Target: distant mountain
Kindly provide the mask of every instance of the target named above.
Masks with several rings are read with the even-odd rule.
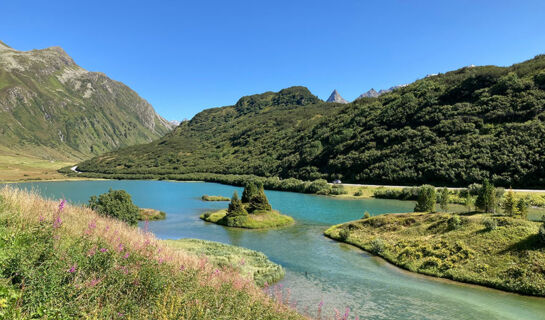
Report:
[[[373,88],[366,92],[360,95],[357,99],[364,98],[375,98],[383,94],[391,92],[396,89],[401,88],[406,86],[406,84],[404,85],[400,85],[394,86],[388,89],[382,89],[379,91],[378,92],[374,89]]]
[[[326,102],[330,102],[346,104],[349,103],[348,101],[343,98],[342,97],[338,92],[336,89],[331,93],[331,94],[329,98],[328,98]]]
[[[378,92],[373,88],[368,91],[360,95],[357,99],[367,97],[371,98],[375,98],[379,96],[381,94]]]
[[[123,83],[112,80],[102,73],[88,71],[78,66],[68,54],[59,46],[40,50],[18,51],[0,41],[0,148],[33,155],[48,159],[81,159],[129,145],[148,142],[158,138],[169,132],[174,126],[156,113],[151,105]]]

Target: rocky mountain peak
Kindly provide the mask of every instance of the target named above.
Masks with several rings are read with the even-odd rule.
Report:
[[[343,98],[342,97],[335,88],[327,100],[327,102],[341,103],[345,104],[349,102]]]
[[[377,97],[380,95],[374,88],[371,88],[371,89],[364,93],[359,96],[358,99],[361,98],[368,97],[372,98]]]

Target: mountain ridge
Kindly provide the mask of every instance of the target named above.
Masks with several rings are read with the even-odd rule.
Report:
[[[329,180],[340,179],[344,182],[397,185],[413,185],[425,183],[448,186],[465,186],[488,179],[499,186],[519,188],[543,188],[545,184],[545,95],[545,55],[539,55],[533,59],[507,67],[486,66],[458,69],[432,77],[424,78],[373,99],[360,99],[348,104],[327,103],[319,101],[302,106],[292,101],[279,105],[269,103],[277,93],[264,93],[268,104],[244,111],[232,106],[204,110],[162,138],[149,144],[130,147],[79,163],[78,171],[108,175],[163,177],[169,175],[193,173],[228,174],[251,174],[264,177],[295,178],[304,180],[325,179]]]
[[[104,73],[87,71],[76,64],[74,60],[59,46],[27,51],[18,51],[1,42],[0,47],[0,128],[1,144],[10,149],[48,159],[82,159],[121,147],[137,143],[149,142],[160,137],[170,131],[174,126],[157,114],[151,105],[123,83],[108,78]]]

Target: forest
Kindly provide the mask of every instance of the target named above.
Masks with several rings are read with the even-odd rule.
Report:
[[[128,147],[99,156],[78,164],[78,170],[88,174],[161,177],[201,173],[212,174],[253,175],[266,178],[277,177],[281,179],[294,178],[307,181],[340,179],[344,182],[377,184],[463,186],[488,179],[497,186],[519,188],[537,188],[545,186],[545,54],[508,67],[487,66],[468,67],[418,80],[406,86],[375,98],[361,98],[347,105],[323,102],[304,87],[292,87],[278,91],[242,97],[235,105],[204,110],[162,138],[151,143]]]

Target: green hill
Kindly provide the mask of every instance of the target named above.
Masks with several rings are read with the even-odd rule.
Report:
[[[40,50],[16,51],[0,41],[0,148],[16,153],[52,160],[64,160],[83,159],[122,147],[135,144],[149,142],[162,136],[171,130],[172,125],[156,113],[151,105],[122,83],[112,80],[102,73],[88,71],[80,67],[59,46]]]
[[[81,163],[78,168],[89,173],[157,176],[188,173],[247,174],[263,176],[293,177],[306,180],[339,178],[346,182],[412,185],[426,183],[438,185],[463,186],[488,178],[498,186],[527,187],[545,187],[545,56],[541,55],[525,62],[508,67],[485,66],[465,68],[425,78],[374,98],[361,98],[350,104],[326,103],[316,98],[305,87],[292,87],[276,93],[271,92],[241,98],[235,105],[205,110],[157,141],[112,152]]]

